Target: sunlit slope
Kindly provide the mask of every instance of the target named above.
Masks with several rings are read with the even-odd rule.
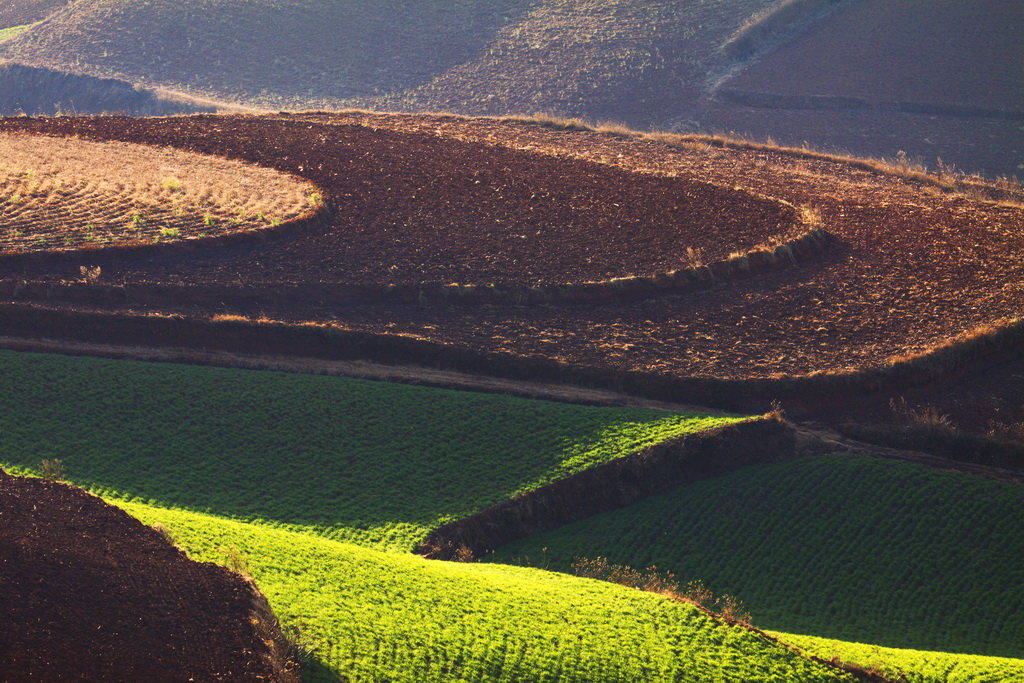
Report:
[[[863,456],[843,455],[807,457],[772,465],[755,466],[717,478],[680,486],[672,492],[501,548],[494,560],[519,562],[567,571],[574,557],[606,556],[613,562],[674,572],[683,582],[699,578],[717,593],[734,594],[747,604],[758,627],[901,647],[1017,657],[1024,655],[1024,574],[1024,490],[1019,486]]]
[[[287,631],[298,628],[302,640],[313,647],[315,660],[304,672],[308,679],[332,680],[340,674],[353,680],[636,681],[820,681],[845,680],[838,673],[746,630],[722,624],[689,605],[615,585],[536,570],[502,566],[428,561],[416,556],[375,551],[302,534],[225,520],[213,516],[121,503],[126,510],[148,524],[162,524],[193,559],[236,563],[252,575]]]
[[[683,3],[672,0],[471,0],[455,3],[432,0],[369,0],[365,2],[310,0],[81,0],[5,46],[0,55],[33,65],[75,69],[270,107],[297,107],[349,103],[422,109],[449,109],[467,113],[500,113],[541,110],[649,122],[651,110],[661,119],[686,116],[721,58],[716,49],[752,15],[773,5],[775,0],[711,0]]]
[[[722,424],[734,419],[615,408],[599,408],[341,378],[0,351],[0,465],[18,472],[36,472],[42,458],[63,460],[69,481],[95,492],[307,530],[333,538],[382,547],[411,549],[430,529],[549,482],[672,437]]]
[[[1016,659],[879,647],[874,645],[839,641],[810,636],[774,633],[777,637],[810,653],[828,660],[836,659],[846,662],[853,662],[880,672],[893,679],[913,683],[930,683],[937,680],[946,683],[974,683],[1024,680],[1024,660]]]

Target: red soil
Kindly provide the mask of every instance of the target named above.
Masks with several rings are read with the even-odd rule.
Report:
[[[566,283],[672,270],[686,266],[688,247],[713,260],[785,234],[797,220],[794,208],[734,190],[683,179],[641,175],[593,162],[562,160],[521,151],[448,140],[437,136],[348,126],[317,130],[300,123],[243,119],[217,130],[216,137],[197,147],[232,154],[256,151],[251,141],[270,135],[275,142],[258,152],[259,162],[273,164],[284,162],[323,186],[337,214],[332,230],[240,251],[214,251],[207,255],[142,263],[117,261],[118,277],[126,281],[149,281],[169,274],[194,282],[220,282],[239,278],[245,282],[444,283]],[[195,123],[184,120],[168,128],[128,122],[129,135],[155,136],[175,145]],[[125,121],[100,122],[100,129],[120,136]]]
[[[184,296],[180,306],[162,307],[204,316],[227,310],[297,322],[315,321],[375,332],[400,333],[475,349],[553,358],[576,364],[686,376],[700,375],[739,378],[873,367],[1024,312],[1024,210],[942,193],[937,188],[847,164],[774,151],[668,145],[586,132],[569,133],[532,126],[446,116],[315,116],[250,118],[201,117],[160,120],[87,119],[6,120],[0,129],[25,129],[173,145],[249,159],[302,175],[321,185],[340,216],[335,224],[348,230],[354,216],[374,217],[372,202],[389,208],[397,198],[354,172],[353,153],[335,156],[345,144],[366,145],[368,139],[416,144],[439,155],[430,162],[443,165],[457,191],[438,189],[450,181],[444,176],[427,177],[411,169],[424,185],[396,185],[419,195],[419,187],[449,198],[465,188],[466,169],[494,169],[499,160],[528,157],[534,164],[514,167],[533,172],[518,181],[542,193],[571,167],[594,172],[588,186],[620,196],[642,195],[656,173],[772,196],[797,205],[816,205],[837,243],[818,260],[682,296],[631,303],[536,308],[514,307],[335,306],[317,301],[233,305],[227,296],[219,310],[191,306]],[[310,259],[303,251],[316,241],[291,239],[245,249],[211,252],[191,262],[180,259],[123,262],[114,278],[170,282],[219,277],[227,286],[250,277],[290,282],[326,256],[321,250]],[[447,239],[436,239],[428,263],[450,263]],[[34,266],[22,275],[35,279],[57,279],[68,274],[59,267],[46,274]],[[474,207],[454,200],[434,203],[435,210],[469,211]],[[637,189],[600,185],[600,179],[637,183]],[[355,208],[345,203],[354,186],[361,189]],[[610,160],[607,169],[576,162]],[[453,224],[476,224],[453,212]],[[388,147],[383,143],[366,150],[371,156]],[[531,155],[510,155],[509,150],[531,149]],[[518,230],[526,221],[507,217]],[[570,247],[577,259],[585,245]]]
[[[102,680],[147,681],[168,680],[297,680],[281,653],[283,641],[265,602],[250,582],[224,568],[212,564],[192,562],[157,532],[93,495],[64,484],[7,475],[0,470],[0,621],[4,624],[0,646],[0,681]]]

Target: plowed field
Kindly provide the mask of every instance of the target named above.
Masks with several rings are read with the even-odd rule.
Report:
[[[755,199],[759,195],[815,209],[836,240],[828,250],[787,269],[774,270],[681,295],[644,301],[551,307],[498,306],[332,305],[327,297],[280,301],[224,296],[219,311],[191,305],[185,288],[180,302],[159,307],[206,317],[226,310],[298,322],[314,321],[381,333],[398,333],[484,351],[504,351],[608,368],[740,378],[878,366],[1020,314],[1024,307],[1024,210],[942,191],[936,184],[881,173],[850,163],[769,150],[666,143],[587,132],[567,132],[508,122],[443,117],[350,115],[329,116],[201,117],[145,120],[101,119],[5,120],[0,128],[169,145],[257,162],[304,176],[322,188],[335,222],[323,236],[293,235],[255,246],[216,248],[200,256],[128,258],[103,267],[114,283],[137,285],[197,281],[217,284],[323,282],[347,277],[334,259],[351,243],[393,242],[386,253],[401,258],[394,273],[411,280],[416,273],[460,277],[480,272],[489,254],[496,265],[478,275],[484,284],[504,278],[576,280],[603,273],[585,261],[589,249],[614,256],[638,273],[665,263],[667,231],[645,228],[641,216],[670,216],[686,191],[698,192],[681,223],[687,233],[671,253],[695,245],[724,252],[779,232],[780,205]],[[531,252],[510,250],[538,227],[558,225],[576,197],[581,220]],[[7,277],[53,281],[74,272],[75,265],[8,265]],[[755,224],[718,247],[698,227],[741,224],[748,219]],[[490,241],[474,244],[469,235],[486,225]],[[617,239],[624,223],[638,237]],[[411,220],[419,227],[407,243]],[[458,263],[474,255],[462,271]]]
[[[298,680],[285,666],[284,645],[278,626],[252,583],[218,565],[191,561],[157,532],[85,491],[54,482],[10,476],[0,471],[0,610],[4,623],[4,636],[0,644],[0,680],[67,680],[70,671],[80,680]]]

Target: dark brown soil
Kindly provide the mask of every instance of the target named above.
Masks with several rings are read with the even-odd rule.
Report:
[[[214,251],[185,259],[117,260],[116,279],[135,283],[179,277],[190,282],[407,283],[568,283],[671,270],[688,266],[688,248],[712,260],[785,234],[797,219],[794,209],[771,200],[693,180],[632,173],[610,166],[446,139],[434,135],[350,126],[313,127],[299,122],[239,119],[224,127],[209,119],[151,122],[108,119],[72,124],[80,132],[180,144],[195,131],[208,138],[185,143],[194,149],[244,156],[269,165],[286,165],[322,186],[337,216],[331,230],[248,249]]]
[[[378,208],[394,206],[411,212],[406,198],[421,190],[438,194],[431,207],[456,225],[478,225],[472,218],[496,214],[504,208],[529,211],[526,191],[572,190],[573,184],[561,184],[566,169],[580,169],[580,186],[604,193],[602,200],[648,197],[662,183],[695,181],[779,198],[795,205],[815,205],[836,242],[828,252],[798,266],[672,298],[600,306],[518,307],[326,306],[313,297],[303,305],[270,301],[234,307],[227,297],[216,310],[193,307],[184,296],[180,306],[164,307],[204,317],[224,311],[260,315],[293,322],[324,322],[377,333],[399,333],[483,351],[547,357],[574,364],[675,375],[730,377],[732,379],[875,367],[1024,312],[1024,209],[997,205],[942,192],[937,187],[843,163],[766,150],[679,145],[454,117],[359,115],[250,118],[196,117],[163,120],[85,119],[5,120],[0,127],[162,143],[262,162],[307,177],[324,187],[343,227],[374,219],[377,231],[392,230]],[[213,252],[190,261],[123,263],[117,277],[173,282],[220,278],[223,283],[280,282],[331,271],[329,242],[310,235],[236,251]],[[409,157],[404,167],[420,184],[384,176],[403,196],[357,174],[372,164],[359,161],[360,154],[341,147],[364,145],[371,161],[392,160],[403,145],[436,155],[429,162],[447,173],[430,175]],[[479,213],[474,202],[459,200],[475,170],[501,179],[501,163],[515,162],[518,201],[485,205],[495,213]],[[421,230],[408,248],[407,269],[428,261],[460,274],[449,255],[449,241],[437,231],[429,254]],[[640,257],[629,249],[636,244],[608,244],[624,263]],[[527,265],[506,254],[498,259],[504,275]],[[611,208],[596,206],[587,216],[610,226]],[[35,269],[20,275],[44,280],[68,275]],[[564,245],[579,260],[593,242]],[[548,260],[544,273],[555,275],[562,251]],[[520,231],[517,217],[500,216],[503,225]],[[583,265],[568,263],[574,277],[584,277]],[[673,204],[651,201],[650,208],[667,212]],[[582,220],[570,239],[586,240]],[[681,180],[662,181],[652,174],[677,174]],[[547,204],[550,219],[561,205]]]
[[[10,476],[0,471],[0,622],[4,623],[0,646],[0,681],[110,680],[133,681],[241,680],[298,681],[282,654],[283,640],[273,617],[252,583],[220,566],[190,561],[159,533],[83,490],[59,483]]]

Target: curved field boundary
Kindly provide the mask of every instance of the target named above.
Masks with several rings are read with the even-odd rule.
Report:
[[[797,264],[796,257],[807,258],[824,249],[834,238],[826,230],[815,228],[774,247],[758,247],[746,253],[710,263],[651,275],[616,278],[602,281],[566,284],[553,286],[519,287],[464,285],[429,285],[410,288],[385,288],[381,293],[381,298],[396,297],[402,301],[516,304],[546,304],[602,302],[614,299],[651,297],[707,288],[719,282],[738,279],[757,273]]]
[[[752,17],[720,47],[720,51],[729,58],[736,60],[748,60],[804,28],[809,24],[836,10],[841,5],[852,0],[783,0],[774,7]]]
[[[988,118],[1015,121],[1024,120],[1024,109],[1006,109],[965,105],[902,101],[870,101],[861,98],[829,95],[802,95],[780,94],[746,91],[728,88],[723,88],[716,92],[716,98],[721,101],[742,106],[757,108],[807,110],[889,112],[934,115],[962,118]]]
[[[469,551],[478,557],[506,543],[624,506],[682,483],[720,475],[753,464],[779,461],[795,455],[796,438],[794,429],[782,420],[772,417],[762,417],[670,440],[602,465],[593,467],[433,530],[413,551],[432,559],[452,560]]]
[[[503,304],[526,305],[580,304],[659,297],[703,289],[763,272],[798,265],[798,259],[809,259],[835,240],[826,230],[816,228],[772,248],[763,247],[709,264],[647,276],[611,279],[606,281],[550,286],[407,285],[331,284],[218,285],[136,284],[115,285],[92,282],[36,283],[10,279],[0,281],[0,294],[36,300],[60,297],[69,302],[97,305],[123,304],[174,305],[186,300],[216,305],[228,301],[238,304],[253,304],[318,301],[338,305],[390,302],[421,304]],[[308,229],[325,228],[330,224],[330,215],[309,218],[307,223],[231,234],[218,237],[157,245],[142,244],[134,250],[165,246],[173,251],[161,253],[180,253],[207,246],[212,239],[218,244],[241,244],[248,238],[259,240],[266,239],[263,233],[274,229],[273,235]],[[84,266],[95,266],[96,259],[88,260],[91,254],[107,256],[109,248],[92,251],[56,252],[45,256],[61,255]],[[135,254],[131,247],[122,247],[114,255]],[[8,263],[0,254],[0,266]],[[15,264],[26,263],[15,258]]]
[[[73,263],[91,266],[112,259],[133,256],[184,254],[207,249],[254,244],[298,233],[310,231],[326,231],[331,227],[334,215],[333,209],[326,203],[322,203],[315,209],[293,219],[263,228],[237,231],[207,237],[155,243],[138,241],[114,244],[87,245],[79,248],[25,252],[9,251],[0,253],[0,267],[14,267],[28,265],[51,265]]]
[[[505,352],[483,352],[406,336],[377,334],[334,327],[239,320],[210,320],[164,315],[141,315],[63,310],[20,304],[0,304],[0,327],[6,336],[68,340],[117,345],[235,352],[245,354],[337,360],[370,360],[386,364],[422,366],[518,380],[570,384],[605,389],[658,401],[694,404],[735,411],[764,411],[774,399],[784,401],[786,410],[795,416],[817,412],[825,408],[847,406],[886,391],[901,390],[953,373],[996,353],[1024,351],[1024,318],[1017,318],[998,328],[987,328],[924,353],[866,370],[775,378],[729,379],[710,377],[674,377],[669,375],[578,366],[548,359],[524,357]]]

